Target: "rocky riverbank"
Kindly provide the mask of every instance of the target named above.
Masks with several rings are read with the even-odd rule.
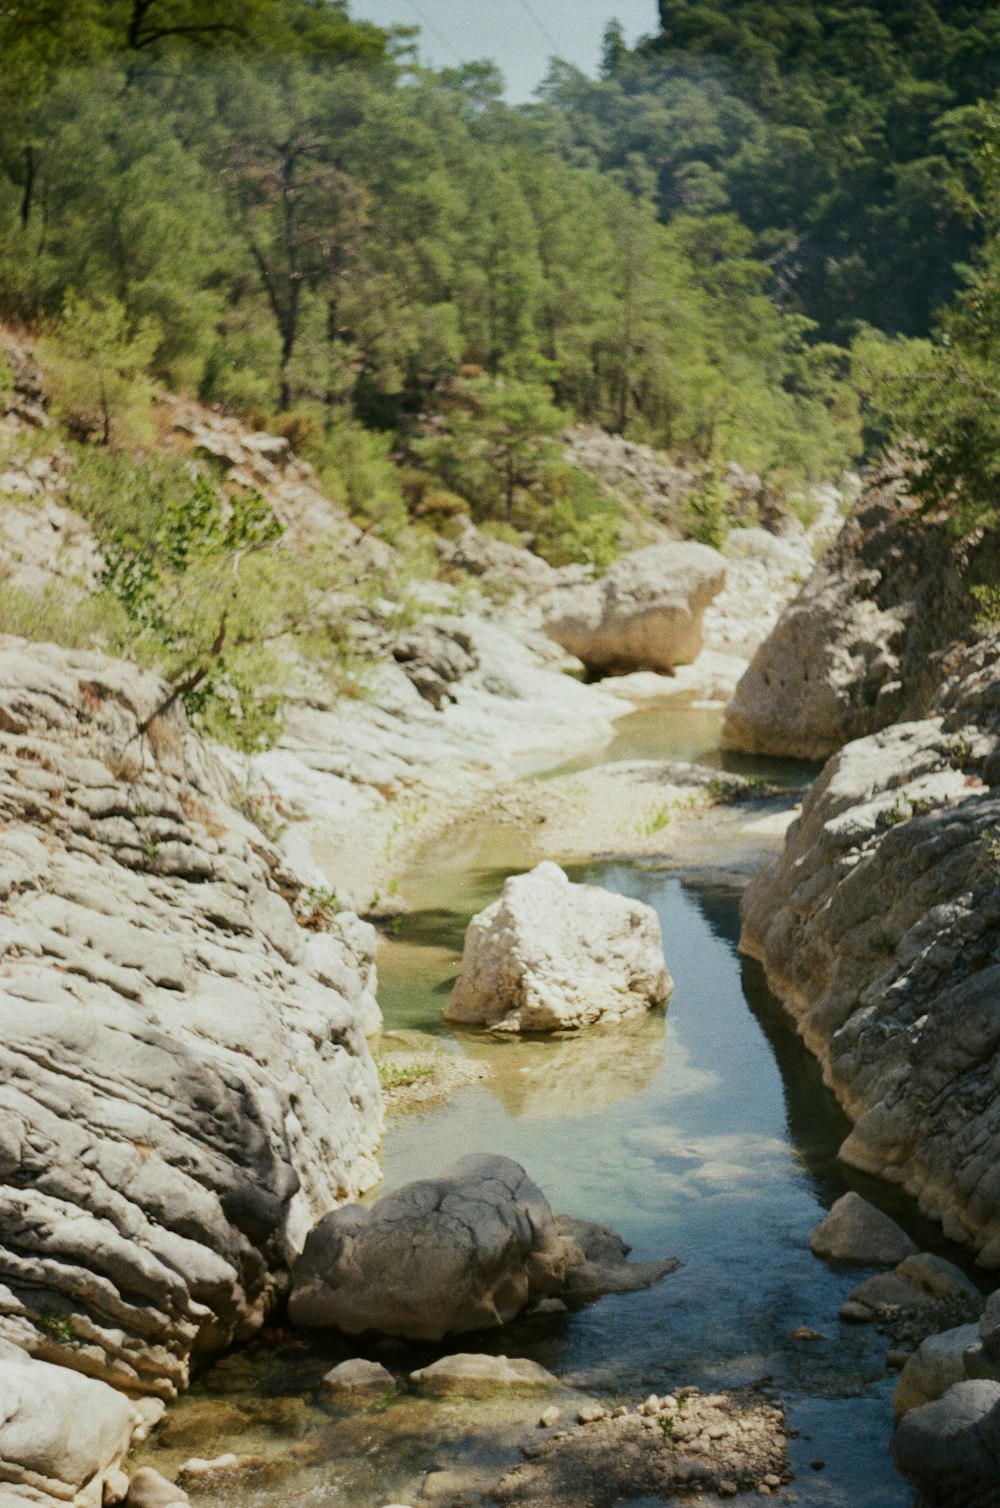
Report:
[[[973,583],[995,579],[989,536],[949,537],[944,522],[921,514],[907,495],[904,476],[877,478],[839,538],[756,656],[727,711],[724,741],[736,748],[816,755],[834,752],[788,832],[784,852],[756,874],[744,897],[741,948],[760,963],[854,1125],[839,1151],[843,1163],[906,1188],[949,1239],[971,1248],[983,1269],[1000,1269],[1000,1113],[995,1092],[1000,1054],[1000,632],[980,618]],[[904,1417],[894,1444],[895,1458],[928,1508],[993,1501],[997,1478],[997,1368],[983,1320],[931,1336],[907,1363],[895,1398]],[[897,1288],[882,1281],[859,1289],[857,1299],[891,1300]]]
[[[588,686],[545,631],[552,603],[581,580],[470,529],[441,547],[443,579],[418,583],[419,612],[403,623],[391,604],[358,609],[366,657],[364,696],[334,695],[306,665],[295,666],[285,732],[275,750],[247,757],[207,745],[189,726],[171,689],[153,675],[101,654],[9,637],[0,638],[0,896],[4,904],[0,1009],[6,1018],[0,1196],[5,1215],[0,1243],[0,1376],[10,1425],[0,1430],[0,1461],[16,1498],[94,1503],[123,1499],[122,1453],[210,1357],[255,1335],[288,1288],[290,1268],[315,1220],[374,1183],[384,1103],[367,1038],[378,1027],[372,930],[355,911],[391,912],[394,884],[417,845],[502,789],[517,803],[515,777],[607,743],[617,722],[650,697],[720,697],[744,663],[732,653],[739,623],[789,594],[811,548],[804,534],[785,544],[746,530],[715,569],[726,583],[702,618],[704,652],[675,675]],[[163,400],[170,447],[224,470],[227,485],[259,489],[292,542],[321,536],[384,566],[387,548],[365,538],[327,501],[284,440],[256,434],[185,401]],[[92,533],[64,503],[65,468],[56,442],[50,457],[11,464],[2,483],[14,500],[1,515],[7,577],[19,593],[83,602],[103,565]],[[606,776],[605,791],[642,788],[633,823],[663,852],[664,804],[716,799],[702,774],[646,768]],[[622,849],[620,800],[589,841]],[[67,1456],[68,1418],[84,1406],[97,1425]],[[37,394],[29,418],[10,407],[5,423],[43,425],[45,408]],[[29,363],[13,398],[28,403]],[[584,775],[584,806],[601,795]]]

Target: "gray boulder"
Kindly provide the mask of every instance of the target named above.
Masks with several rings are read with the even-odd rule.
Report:
[[[974,1374],[967,1369],[966,1358],[971,1349],[975,1349],[979,1339],[977,1325],[965,1324],[926,1338],[906,1362],[900,1374],[893,1398],[894,1412],[897,1418],[940,1397],[955,1384],[969,1380]]]
[[[534,1299],[573,1293],[581,1300],[627,1284],[618,1269],[625,1266],[626,1247],[603,1228],[556,1220],[541,1192],[517,1163],[502,1157],[475,1155],[461,1159],[436,1178],[416,1181],[383,1198],[371,1210],[354,1205],[333,1211],[316,1225],[294,1270],[288,1313],[293,1324],[308,1328],[335,1327],[352,1336],[371,1331],[408,1339],[438,1341],[444,1337],[502,1325],[514,1319]],[[629,1268],[636,1286],[647,1286],[677,1264],[671,1261]],[[573,1289],[574,1270],[580,1269],[581,1289]],[[599,1270],[603,1267],[609,1282],[599,1288]]]
[[[544,1032],[623,1022],[669,1000],[673,986],[664,959],[659,921],[652,907],[594,886],[572,884],[556,863],[543,862],[530,872],[506,880],[499,899],[471,920],[466,934],[462,970],[443,1015],[449,1020],[489,1026],[494,1031]]]
[[[1000,1288],[987,1298],[979,1323],[979,1332],[984,1351],[994,1361],[1000,1362]]]
[[[837,1200],[809,1238],[810,1247],[815,1255],[832,1260],[860,1265],[895,1265],[907,1257],[917,1254],[917,1247],[897,1223],[852,1190]]]
[[[950,1388],[940,1399],[908,1412],[893,1435],[892,1456],[899,1471],[917,1489],[919,1508],[996,1508],[1000,1501],[1000,1382],[964,1381]]]
[[[725,583],[726,560],[710,547],[687,541],[653,545],[620,558],[599,581],[554,592],[545,605],[547,634],[591,669],[603,672],[649,670],[670,672],[676,665],[692,663],[702,649],[701,615]]]
[[[324,1387],[335,1393],[353,1395],[382,1393],[396,1389],[396,1381],[391,1372],[379,1363],[361,1358],[353,1358],[337,1365],[324,1375],[322,1382]]]

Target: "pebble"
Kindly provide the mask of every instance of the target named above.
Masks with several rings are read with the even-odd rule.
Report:
[[[763,1485],[773,1489],[781,1487],[781,1478],[775,1474],[772,1473],[767,1475],[763,1479]]]
[[[577,1413],[577,1420],[582,1425],[595,1423],[607,1417],[607,1410],[602,1404],[592,1403],[581,1406]]]
[[[214,1458],[209,1459],[201,1458],[191,1458],[180,1467],[178,1475],[195,1477],[209,1474],[216,1471],[228,1471],[239,1465],[239,1457],[233,1453],[226,1453]]]
[[[553,1427],[561,1418],[561,1412],[556,1406],[551,1406],[544,1411],[540,1417],[539,1422],[540,1427],[547,1428]]]
[[[790,1338],[796,1341],[801,1341],[808,1342],[826,1339],[821,1333],[807,1326],[803,1325],[797,1327],[790,1331]]]

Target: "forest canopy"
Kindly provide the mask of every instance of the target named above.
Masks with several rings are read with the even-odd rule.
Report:
[[[556,60],[535,104],[512,108],[490,63],[433,71],[416,66],[410,37],[353,20],[343,0],[10,0],[0,12],[0,315],[45,337],[66,423],[82,444],[141,444],[141,395],[159,382],[294,435],[337,491],[351,467],[378,481],[377,527],[404,511],[405,489],[387,481],[389,455],[434,473],[447,492],[483,506],[482,460],[495,444],[496,414],[535,414],[543,437],[579,419],[709,462],[729,458],[778,480],[831,477],[860,455],[859,382],[871,436],[931,422],[912,405],[931,379],[893,399],[892,371],[910,374],[946,342],[989,345],[976,292],[991,284],[990,181],[982,166],[996,131],[982,102],[1000,89],[1000,16],[989,0],[662,1],[660,33],[630,50],[612,23],[597,79]],[[557,469],[532,472],[531,508],[587,509]],[[95,369],[120,410],[86,389]],[[502,487],[504,521],[526,526]]]

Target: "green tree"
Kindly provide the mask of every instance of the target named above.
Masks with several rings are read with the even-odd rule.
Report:
[[[40,353],[51,390],[53,409],[78,439],[94,439],[104,447],[147,439],[152,388],[146,373],[161,333],[155,321],[147,319],[132,328],[123,305],[110,298],[93,304],[71,293],[67,297],[62,316],[54,334],[42,342]]]

